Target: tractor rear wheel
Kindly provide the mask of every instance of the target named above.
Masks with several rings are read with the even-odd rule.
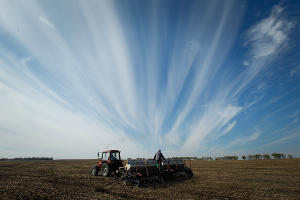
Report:
[[[106,177],[111,175],[109,174],[111,173],[110,170],[110,168],[108,164],[107,163],[103,163],[105,164],[102,164],[101,173],[102,171],[102,176]]]

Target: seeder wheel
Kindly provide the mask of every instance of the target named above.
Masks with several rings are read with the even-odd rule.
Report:
[[[186,169],[185,168],[184,173],[185,178],[189,179],[190,178],[194,175],[193,174],[191,170],[190,169]]]
[[[132,178],[131,182],[133,186],[139,187],[140,185],[141,187],[141,181],[137,175],[136,177]]]

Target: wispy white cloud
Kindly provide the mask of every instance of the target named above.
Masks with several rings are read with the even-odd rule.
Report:
[[[295,24],[293,21],[287,19],[284,15],[284,9],[280,6],[274,6],[269,16],[265,18],[258,22],[249,29],[246,33],[244,39],[245,40],[244,45],[249,48],[248,59],[249,67],[242,73],[237,81],[237,87],[233,87],[234,95],[240,95],[249,85],[250,82],[254,80],[263,72],[270,67],[272,62],[273,62],[278,58],[277,56],[287,48],[290,41],[289,36]]]
[[[56,27],[50,22],[48,22],[50,21],[45,18],[41,16],[40,15],[39,19],[41,22],[47,25],[51,28],[53,29]]]
[[[43,16],[43,12],[38,3],[33,1],[22,5],[15,6],[1,1],[1,6],[9,12],[9,18],[3,12],[0,16],[1,22],[0,26],[16,40],[22,48],[26,48],[26,57],[19,58],[7,49],[1,49],[1,66],[0,70],[1,92],[1,139],[1,145],[10,144],[10,148],[18,148],[25,152],[46,152],[54,156],[68,156],[93,155],[93,153],[106,147],[116,147],[122,149],[129,155],[137,151],[138,144],[124,132],[124,127],[139,128],[135,117],[136,107],[132,73],[129,68],[130,64],[127,54],[127,46],[122,38],[120,27],[112,6],[107,5],[104,12],[99,12],[109,18],[111,23],[106,32],[110,36],[96,53],[91,51],[85,52],[88,47],[88,43],[82,44],[81,48],[75,48],[68,43],[61,33],[55,30],[48,32],[48,27],[36,26],[35,12]],[[49,20],[43,17],[39,17],[39,21],[54,29],[54,25]],[[90,32],[95,35],[95,45],[100,41],[96,40],[103,31],[98,28]],[[90,15],[88,21],[92,23],[99,23],[100,27],[102,22]],[[101,54],[102,61],[85,62],[85,58],[92,60],[97,57]],[[80,51],[81,57],[75,57],[76,51]],[[105,59],[102,55],[111,55]],[[43,145],[47,139],[49,145]],[[17,28],[21,30],[22,34],[17,31]],[[95,58],[89,57],[91,53]],[[11,134],[11,130],[17,134]],[[75,145],[80,149],[76,150]],[[110,59],[113,54],[114,58]]]
[[[299,114],[299,112],[297,111],[293,113],[288,117],[293,118],[294,118],[298,116]]]
[[[247,32],[246,41],[245,45],[250,45],[252,49],[250,54],[256,59],[267,57],[275,54],[287,45],[288,37],[290,31],[293,26],[293,23],[284,18],[282,14],[284,9],[279,6],[275,6],[272,11],[269,17],[263,20],[255,25]]]
[[[222,136],[226,134],[232,130],[236,124],[237,121],[233,121],[233,122],[228,124],[224,130],[221,135]]]
[[[267,18],[263,19],[249,29],[245,35],[245,46],[249,48],[248,58],[243,63],[243,65],[248,66],[238,77],[234,78],[230,84],[222,85],[222,89],[216,93],[215,98],[222,103],[213,105],[217,107],[221,105],[221,110],[226,111],[226,104],[236,98],[238,99],[257,77],[263,73],[270,66],[270,63],[276,60],[276,56],[286,48],[289,41],[289,35],[295,24],[285,18],[283,8],[279,6],[274,6],[270,14]],[[208,113],[203,112],[195,122],[188,138],[183,144],[183,148],[185,151],[192,150],[199,142],[204,140],[205,136],[214,133],[222,127],[224,132],[218,135],[225,134],[233,128],[237,121],[228,124],[224,127],[218,124],[218,117],[211,117],[211,124],[207,121],[210,117]],[[232,116],[227,118],[229,123],[231,119],[238,115],[240,111],[245,111],[263,99],[264,95],[258,95],[258,96],[243,106],[235,106],[234,112],[232,112]],[[173,132],[176,133],[182,122],[185,118],[187,113],[189,113],[189,109],[193,103],[188,103],[193,100],[192,95],[185,108],[181,113],[169,134]],[[257,90],[256,93],[261,93],[266,87],[266,83],[258,82]],[[201,93],[201,87],[205,86],[205,78],[201,77],[196,78],[204,82],[199,83],[199,87],[195,87],[197,92]],[[239,142],[251,141],[260,135],[255,133],[252,138],[244,138],[236,140]],[[212,77],[211,73],[204,76]],[[208,66],[212,65],[209,60],[208,60]],[[211,51],[209,55],[213,55],[215,53]],[[180,142],[176,136],[175,141]],[[206,127],[204,131],[202,127]],[[215,110],[210,112],[215,113]],[[206,68],[203,66],[202,70]],[[236,144],[235,142],[230,145]],[[212,102],[216,102],[213,99]]]
[[[241,146],[242,146],[250,142],[252,142],[256,140],[260,137],[261,133],[260,131],[256,131],[256,132],[249,136],[245,137],[241,137],[234,140],[226,146],[228,147],[226,148],[229,148],[236,145]]]
[[[244,62],[243,60],[243,65],[245,66],[249,66],[250,63],[249,62],[245,60]]]
[[[293,68],[290,70],[290,76],[292,77],[296,75],[300,70],[300,66]]]
[[[13,72],[5,71],[13,67],[19,69],[23,69],[22,60],[12,65],[1,62],[0,77],[1,105],[0,126],[1,139],[0,146],[3,148],[9,144],[11,149],[15,149],[15,156],[18,156],[38,153],[43,155],[59,157],[81,157],[88,156],[92,157],[92,152],[96,152],[100,148],[119,148],[124,149],[128,146],[131,148],[126,148],[125,153],[129,155],[136,151],[138,144],[131,140],[121,129],[116,127],[112,128],[100,121],[94,119],[87,115],[78,112],[78,109],[58,96],[41,82],[31,73],[24,71],[24,75],[31,80],[19,78]],[[1,149],[1,156],[6,156],[7,150]]]
[[[217,156],[232,155],[239,155],[237,156],[245,155],[245,153],[254,153],[252,152],[262,153],[258,150],[255,149],[243,148],[247,145],[253,145],[259,139],[262,134],[263,133],[259,130],[256,130],[255,132],[249,135],[245,136],[239,136],[234,139],[228,143],[227,144],[219,145],[214,145],[207,149],[207,155]],[[238,148],[238,152],[237,150]]]
[[[249,139],[249,141],[253,141],[257,139],[260,135],[258,132],[256,133],[255,133],[252,135],[251,136]]]
[[[237,25],[232,28],[233,34],[229,36],[226,33],[226,27],[228,27],[233,20],[234,15],[231,15],[231,10],[234,9],[234,5],[230,3],[226,2],[220,16],[216,30],[210,39],[210,43],[207,50],[202,49],[200,53],[197,62],[193,64],[196,65],[195,83],[191,87],[191,92],[183,108],[176,118],[176,120],[171,127],[170,131],[166,134],[166,138],[173,138],[177,145],[183,143],[183,149],[190,152],[197,143],[203,140],[203,138],[217,127],[220,126],[218,119],[214,122],[211,115],[219,115],[223,109],[233,108],[230,104],[229,102],[225,102],[226,97],[224,95],[223,91],[215,95],[216,100],[220,98],[224,98],[224,102],[218,102],[214,105],[210,103],[209,110],[206,110],[198,116],[188,133],[189,137],[184,142],[180,137],[184,134],[180,130],[188,116],[198,102],[199,98],[203,95],[209,84],[215,77],[222,63],[222,59],[224,59],[233,41],[234,35],[238,27]],[[225,48],[220,44],[223,37],[226,37],[226,43]],[[211,120],[211,127],[206,127],[205,121]],[[220,121],[224,120],[223,116],[219,116]],[[222,47],[222,53],[219,52],[221,45]],[[199,129],[207,129],[203,132]],[[220,58],[217,60],[214,58],[216,57]],[[213,109],[212,107],[217,107],[217,109]],[[169,139],[165,139],[166,143]],[[214,102],[215,98],[211,100]],[[234,108],[239,109],[238,106]],[[196,151],[195,147],[193,151]],[[214,70],[210,69],[214,68]]]
[[[261,148],[263,148],[276,145],[282,144],[282,143],[290,141],[292,139],[296,138],[300,136],[300,133],[298,132],[296,132],[280,138],[269,143],[263,145]]]
[[[232,129],[236,122],[234,122],[230,124],[228,124],[242,109],[242,107],[234,106],[230,105],[224,106],[219,106],[219,105],[215,103],[211,103],[206,109],[203,115],[197,120],[195,122],[191,127],[190,134],[189,134],[187,139],[183,144],[182,148],[181,148],[183,152],[188,152],[192,153],[193,151],[197,150],[201,147],[200,144],[206,136],[215,132],[222,128],[225,128],[225,131],[229,131],[230,127]],[[221,136],[222,135],[226,134],[226,132],[222,132]]]

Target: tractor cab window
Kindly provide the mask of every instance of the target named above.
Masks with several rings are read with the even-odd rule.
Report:
[[[111,152],[111,160],[120,160],[120,152]]]
[[[102,155],[102,160],[108,160],[109,156],[109,152],[103,152]]]

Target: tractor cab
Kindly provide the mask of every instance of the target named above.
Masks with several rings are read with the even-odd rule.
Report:
[[[98,171],[100,171],[102,176],[110,176],[111,174],[116,172],[119,168],[123,166],[122,161],[120,155],[120,151],[118,150],[107,150],[100,153],[99,151],[98,154],[98,164],[92,169],[92,173],[93,175],[97,175],[98,173]]]
[[[100,156],[100,152],[98,152],[98,159],[101,159],[103,161],[117,161],[121,160],[120,153],[120,151],[116,150],[109,150],[107,151],[103,151]]]

